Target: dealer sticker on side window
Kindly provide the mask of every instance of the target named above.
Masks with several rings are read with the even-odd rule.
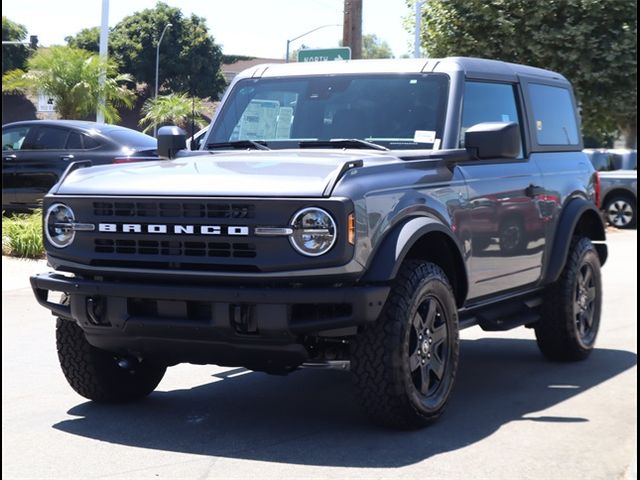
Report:
[[[414,142],[419,143],[427,143],[434,144],[436,137],[436,132],[434,131],[416,130],[414,136]]]

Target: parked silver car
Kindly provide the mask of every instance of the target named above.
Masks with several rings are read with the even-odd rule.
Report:
[[[613,170],[615,171],[600,172],[602,207],[605,213],[605,217],[609,224],[619,228],[635,228],[637,219],[637,170]]]

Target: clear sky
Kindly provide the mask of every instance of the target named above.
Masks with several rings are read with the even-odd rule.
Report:
[[[222,45],[224,54],[235,54],[271,58],[285,58],[286,41],[321,25],[342,23],[344,0],[164,0],[167,4],[180,8],[186,16],[193,13],[205,18],[210,31],[216,42]],[[2,0],[2,14],[10,19],[27,27],[29,35],[38,35],[41,46],[64,44],[64,37],[73,35],[83,28],[100,25],[102,0]],[[402,28],[403,18],[412,12],[404,0],[363,0],[363,33],[373,33],[390,45],[395,56],[410,52],[412,36]],[[319,48],[337,46],[342,34],[342,27],[326,27],[291,44],[291,50],[298,48],[303,42],[306,46]],[[142,9],[154,7],[156,0],[110,0],[109,25],[113,26],[124,17]]]

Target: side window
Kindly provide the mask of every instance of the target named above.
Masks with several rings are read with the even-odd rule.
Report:
[[[2,130],[2,150],[5,151],[20,150],[27,135],[30,129],[30,126],[21,126],[17,127],[10,127]]]
[[[510,84],[491,83],[468,81],[465,85],[461,131],[460,134],[460,146],[464,148],[464,135],[467,129],[479,123],[486,122],[515,122],[522,125],[518,111],[514,86]],[[523,158],[522,148],[518,158]]]
[[[539,84],[530,83],[528,88],[532,106],[537,143],[541,145],[579,145],[579,138],[577,124],[570,92],[569,89]]]
[[[65,147],[69,131],[65,129],[45,126],[41,126],[36,129],[35,135],[30,136],[28,142],[23,144],[22,149],[29,150],[61,150]]]
[[[83,148],[81,134],[77,132],[73,131],[72,130],[69,134],[69,135],[67,140],[66,149],[73,150],[79,150]]]
[[[100,146],[100,143],[89,135],[83,134],[82,136],[84,144],[84,149],[92,149],[96,148]]]

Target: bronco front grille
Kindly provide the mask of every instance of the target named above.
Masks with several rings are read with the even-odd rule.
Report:
[[[168,241],[121,239],[94,239],[94,251],[97,253],[153,255],[187,256],[196,257],[215,257],[256,258],[256,246],[252,243],[188,241]]]
[[[246,219],[255,217],[255,206],[251,204],[218,202],[152,202],[148,201],[140,202],[121,202],[102,201],[93,203],[93,214],[98,217],[152,217],[175,218],[213,218]]]

